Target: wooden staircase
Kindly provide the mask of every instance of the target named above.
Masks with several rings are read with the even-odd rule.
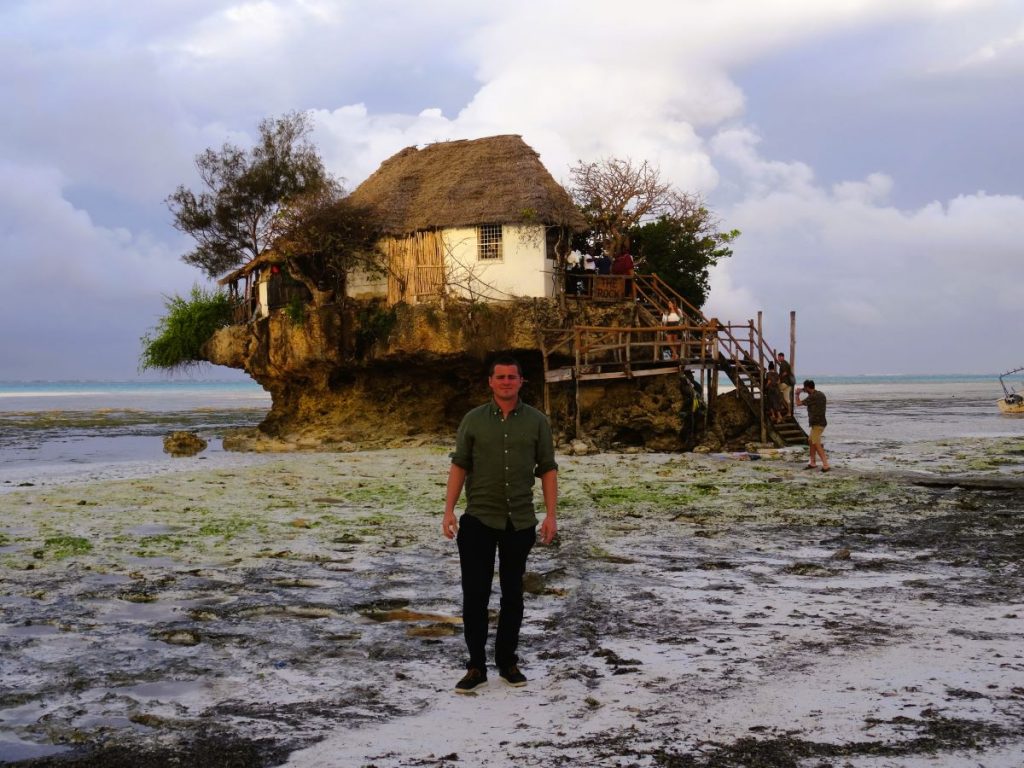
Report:
[[[763,418],[767,437],[775,444],[780,447],[805,444],[808,436],[796,419],[790,414],[782,421],[774,423],[761,415],[762,379],[763,372],[759,363],[745,356],[738,360],[722,359],[717,368],[726,374],[734,385],[741,399],[759,420]]]
[[[764,436],[779,447],[806,443],[807,435],[793,416],[775,425],[762,412],[762,386],[767,362],[775,359],[775,354],[751,323],[744,325],[723,324],[714,319],[708,319],[656,275],[635,275],[625,279],[629,288],[621,293],[633,304],[631,325],[619,327],[576,326],[570,329],[553,329],[542,332],[546,409],[550,403],[547,388],[550,383],[575,381],[578,390],[581,382],[655,375],[682,375],[683,371],[700,369],[702,385],[706,374],[710,400],[717,389],[717,372],[723,372],[735,387],[741,400],[764,428]],[[660,319],[670,300],[675,302],[683,318],[679,326],[665,327]],[[550,358],[570,359],[572,364],[550,367]],[[747,338],[740,340],[735,332],[746,331]],[[673,336],[677,341],[668,343]]]

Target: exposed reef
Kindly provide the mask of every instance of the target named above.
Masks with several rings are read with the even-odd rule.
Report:
[[[247,450],[341,449],[394,445],[452,433],[466,410],[487,399],[486,374],[488,362],[497,351],[514,353],[525,369],[524,401],[544,407],[544,365],[542,331],[585,324],[615,326],[632,324],[630,304],[600,305],[542,299],[522,299],[500,304],[460,301],[412,306],[354,302],[308,310],[299,321],[281,311],[247,325],[232,325],[217,332],[203,348],[209,362],[244,370],[272,395],[272,409],[257,430],[227,436],[225,447]],[[635,447],[663,451],[689,450],[701,442],[712,449],[737,448],[754,439],[752,420],[741,404],[720,397],[713,422],[705,429],[702,419],[692,419],[686,382],[676,375],[586,384],[577,400],[572,383],[552,384],[549,389],[549,411],[557,436],[564,442],[582,438],[590,448]],[[581,431],[576,435],[576,407],[580,409]],[[570,361],[549,357],[549,364],[565,364]]]

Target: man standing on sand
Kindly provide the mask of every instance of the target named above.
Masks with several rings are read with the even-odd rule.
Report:
[[[460,422],[448,477],[442,531],[448,539],[456,538],[460,555],[464,633],[469,655],[466,674],[455,686],[456,693],[469,693],[487,682],[485,650],[488,632],[488,608],[497,550],[501,599],[495,645],[495,662],[501,678],[511,687],[525,686],[527,679],[518,668],[517,648],[524,609],[522,582],[527,558],[537,538],[533,493],[534,477],[540,477],[546,513],[539,530],[540,542],[548,545],[556,535],[557,469],[550,426],[545,415],[518,399],[523,382],[520,364],[512,357],[500,357],[491,364],[488,382],[494,399],[468,412]],[[466,491],[466,510],[457,523],[455,508],[464,486]]]
[[[795,379],[791,364],[785,358],[784,353],[778,351],[777,356],[779,384],[779,389],[782,394],[785,405],[787,415],[792,415],[792,401],[791,396],[792,392],[792,388],[795,383]]]
[[[827,424],[826,417],[826,399],[823,393],[817,391],[813,380],[805,380],[802,387],[796,390],[797,398],[796,403],[797,407],[803,405],[807,407],[810,430],[809,441],[809,462],[805,469],[816,469],[816,458],[820,457],[822,473],[830,471],[828,460],[823,445],[822,438],[823,432]],[[800,393],[806,393],[806,397],[801,401]]]

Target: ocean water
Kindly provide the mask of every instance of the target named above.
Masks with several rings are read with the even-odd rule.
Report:
[[[965,437],[992,437],[1024,434],[1024,420],[1002,414],[995,402],[1003,395],[997,376],[951,376],[831,377],[823,376],[815,379],[817,389],[826,394],[828,403],[828,434],[831,441],[839,443],[857,443],[881,440],[907,442]],[[798,418],[806,418],[805,409],[800,408]]]
[[[270,396],[255,383],[240,381],[84,382],[0,382],[0,492],[25,485],[49,486],[72,482],[136,476],[196,466],[230,466],[268,460],[266,456],[225,452],[220,441],[225,428],[257,426],[270,408]],[[811,376],[828,399],[827,449],[834,463],[867,466],[894,452],[911,457],[920,446],[935,441],[982,437],[1024,437],[1024,417],[1002,415],[995,402],[1003,393],[996,375],[950,375],[946,376],[873,376],[847,377]],[[195,431],[209,441],[209,447],[196,457],[171,457],[163,452],[162,437],[173,430]],[[806,427],[805,408],[796,413]],[[1024,389],[1024,382],[1014,381],[1013,386]]]
[[[225,429],[255,426],[264,418],[271,405],[270,395],[252,381],[179,381],[127,382],[70,381],[50,382],[0,382],[0,492],[27,485],[44,486],[87,480],[137,476],[195,466],[234,465],[254,462],[255,456],[224,452],[221,440]],[[208,441],[208,448],[196,457],[173,457],[163,452],[163,436],[174,430],[195,431]]]

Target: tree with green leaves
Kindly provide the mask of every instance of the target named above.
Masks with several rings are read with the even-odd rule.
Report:
[[[346,275],[357,268],[371,274],[384,274],[380,253],[374,247],[380,231],[378,223],[370,210],[352,203],[337,184],[331,183],[292,201],[280,214],[272,248],[285,261],[289,274],[309,288],[315,306],[323,305],[345,294]]]
[[[656,274],[695,307],[700,308],[706,300],[709,288],[709,268],[733,253],[729,246],[740,234],[739,230],[719,231],[720,221],[708,208],[700,197],[682,192],[662,180],[659,169],[646,161],[638,164],[629,159],[610,158],[597,162],[585,163],[580,160],[570,172],[572,181],[571,194],[587,221],[589,228],[574,238],[574,247],[595,252],[602,251],[612,258],[627,247],[632,251],[638,272]]]
[[[660,216],[654,221],[632,227],[629,231],[630,241],[638,262],[638,271],[657,275],[695,308],[702,308],[710,291],[709,270],[722,259],[732,255],[730,245],[740,234],[739,230],[718,231],[718,219],[696,198],[691,198],[688,210]]]
[[[278,214],[293,200],[315,193],[332,183],[315,146],[308,139],[311,127],[307,113],[292,112],[276,119],[264,119],[259,126],[259,138],[251,148],[245,149],[226,142],[218,151],[209,148],[195,158],[203,189],[197,193],[182,185],[166,199],[177,229],[190,235],[196,240],[196,247],[182,257],[184,261],[200,268],[213,279],[261,255],[275,237]]]

